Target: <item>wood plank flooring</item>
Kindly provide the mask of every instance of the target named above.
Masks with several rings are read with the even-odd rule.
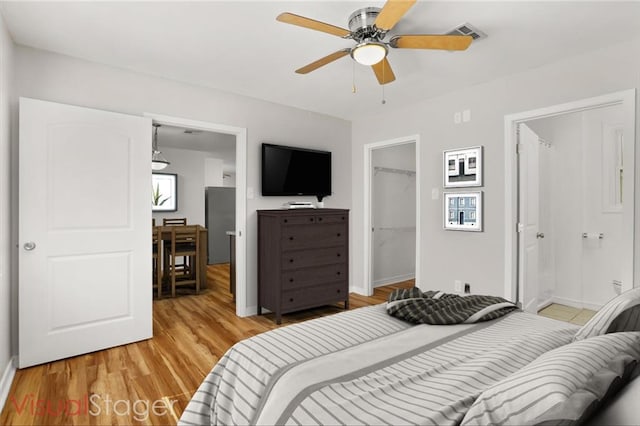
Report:
[[[237,318],[229,289],[229,265],[217,265],[208,267],[207,280],[209,286],[198,295],[189,294],[187,289],[179,290],[179,297],[153,300],[154,337],[148,340],[29,368],[18,371],[9,393],[9,398],[0,416],[0,425],[86,425],[175,424],[193,394],[207,373],[228,348],[240,340],[277,327],[272,314],[243,318]],[[372,297],[350,295],[350,309],[384,302],[393,288],[413,286],[413,280],[397,284],[378,288]],[[314,309],[284,316],[281,326],[343,311],[338,306]]]

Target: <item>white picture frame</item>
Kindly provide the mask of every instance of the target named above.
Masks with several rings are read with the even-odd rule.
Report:
[[[152,212],[175,212],[178,208],[177,175],[178,174],[164,173],[152,173]]]
[[[443,218],[444,223],[443,226],[445,230],[470,231],[481,232],[483,229],[483,220],[482,207],[483,191],[473,191],[471,192],[443,192],[444,205]]]
[[[483,146],[475,146],[466,148],[447,150],[443,151],[443,185],[445,188],[468,187],[482,186],[483,150]]]

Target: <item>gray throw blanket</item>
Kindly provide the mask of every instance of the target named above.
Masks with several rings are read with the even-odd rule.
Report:
[[[498,318],[514,310],[518,309],[516,305],[500,297],[495,296],[473,295],[462,296],[455,294],[449,294],[439,291],[429,291],[422,293],[419,288],[414,287],[409,289],[395,289],[389,296],[386,308],[388,314],[411,323],[422,324],[442,325],[479,322]]]

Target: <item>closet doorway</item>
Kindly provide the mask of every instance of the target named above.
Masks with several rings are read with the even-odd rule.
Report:
[[[508,170],[507,209],[515,223],[507,232],[507,245],[513,244],[507,258],[506,279],[518,284],[506,290],[507,296],[520,302],[525,310],[534,313],[552,303],[579,309],[597,310],[618,293],[633,287],[634,265],[634,222],[635,200],[634,196],[635,108],[635,91],[632,90],[507,117],[507,146],[513,146],[514,169]],[[515,192],[515,200],[509,196],[511,190]]]
[[[366,183],[365,188],[365,204],[367,211],[365,253],[365,291],[370,295],[376,287],[413,279],[418,283],[419,247],[419,160],[419,146],[417,136],[382,142],[365,146]]]

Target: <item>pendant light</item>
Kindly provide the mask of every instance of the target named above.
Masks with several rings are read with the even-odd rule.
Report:
[[[161,153],[158,148],[158,128],[162,126],[160,124],[152,123],[155,129],[154,133],[152,149],[152,170],[161,170],[165,168],[170,164]]]

